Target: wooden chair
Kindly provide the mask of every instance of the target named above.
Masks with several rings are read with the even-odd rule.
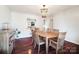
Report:
[[[35,28],[31,30],[32,34],[32,43],[35,45],[34,41],[35,37],[35,33],[39,30],[39,28]],[[35,47],[34,46],[34,48],[35,48]]]
[[[61,50],[63,50],[64,41],[66,33],[67,32],[59,32],[59,35],[57,41],[54,41],[53,39],[49,41],[49,46],[50,46],[56,49],[56,53],[57,53]]]
[[[37,44],[38,46],[38,54],[40,50],[40,46],[46,43],[45,42],[45,41],[41,39],[40,38],[36,33],[32,34],[34,35],[34,39],[33,37],[34,43],[34,48],[35,48]]]
[[[59,29],[54,29],[48,28],[47,31],[50,32],[59,32]]]
[[[32,30],[32,42],[34,45],[34,40],[35,32],[36,31]]]
[[[51,28],[47,28],[47,32],[51,32]]]
[[[59,32],[59,29],[53,29],[50,31],[55,32]]]

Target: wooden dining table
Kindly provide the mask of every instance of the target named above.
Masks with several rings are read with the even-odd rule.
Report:
[[[45,38],[46,46],[46,53],[48,53],[48,40],[50,40],[50,38],[54,38],[59,36],[57,35],[60,33],[56,32],[49,32],[41,31],[37,31],[36,34],[40,36]]]

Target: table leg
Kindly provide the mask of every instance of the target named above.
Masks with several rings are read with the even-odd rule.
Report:
[[[46,38],[46,54],[48,54],[48,38]]]

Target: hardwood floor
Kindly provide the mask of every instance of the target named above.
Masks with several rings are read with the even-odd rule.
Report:
[[[23,39],[19,39],[15,41],[15,46],[13,50],[12,54],[28,54],[29,52],[30,49],[32,54],[37,54],[37,48],[38,50],[37,46],[34,50],[32,42],[32,38],[21,38]],[[79,52],[79,46],[75,44],[65,41],[64,46],[63,52],[60,52],[60,54],[78,54]],[[45,54],[46,53],[45,50],[45,45],[42,45],[41,47],[40,54]],[[55,49],[54,49],[50,47],[49,48],[49,53],[47,54],[55,54]]]

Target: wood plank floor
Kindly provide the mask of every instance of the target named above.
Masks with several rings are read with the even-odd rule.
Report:
[[[21,38],[23,39],[19,39],[15,41],[15,46],[13,50],[12,54],[28,54],[28,52],[31,48],[32,54],[37,54],[38,47],[37,49],[37,46],[34,50],[32,42],[32,38]],[[79,46],[75,44],[65,41],[64,46],[63,52],[59,54],[78,54],[79,52]],[[45,54],[46,53],[45,50],[45,45],[42,45],[41,47],[40,54]],[[55,49],[54,49],[51,47],[49,47],[49,53],[47,54],[55,54]]]

